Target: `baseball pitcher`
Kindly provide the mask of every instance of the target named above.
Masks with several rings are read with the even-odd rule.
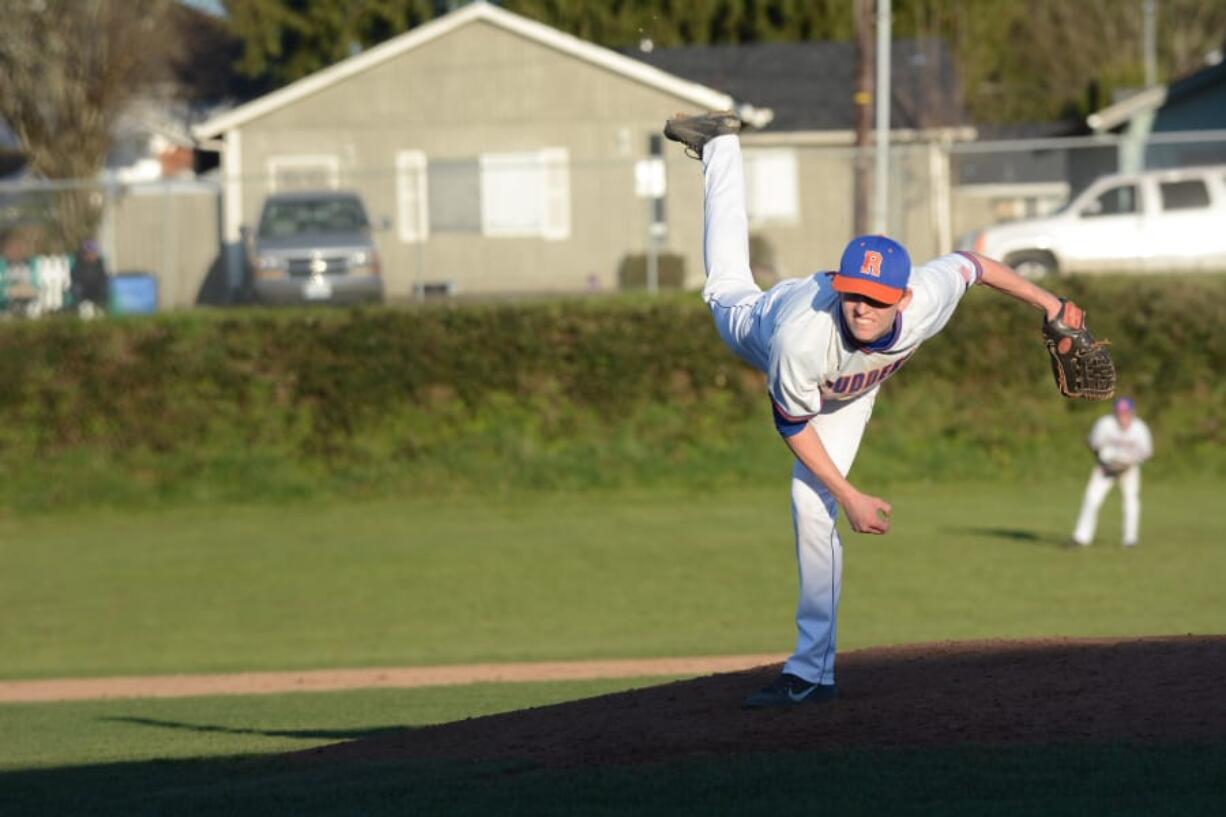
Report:
[[[1093,426],[1087,440],[1096,460],[1088,481],[1071,544],[1077,547],[1088,546],[1093,540],[1100,508],[1113,484],[1120,483],[1123,512],[1123,547],[1134,547],[1138,542],[1140,511],[1140,465],[1153,455],[1152,437],[1146,424],[1136,415],[1134,401],[1127,396],[1115,400],[1113,413],[1100,417]]]
[[[704,251],[706,282],[702,293],[721,337],[732,351],[765,374],[776,427],[795,458],[791,491],[800,585],[796,614],[797,644],[779,679],[746,699],[748,708],[791,706],[836,698],[835,651],[843,553],[835,522],[840,507],[857,533],[886,534],[891,526],[889,502],[857,488],[847,478],[881,385],[901,370],[923,342],[943,329],[971,285],[986,285],[1045,313],[1043,326],[1057,384],[1065,395],[1102,398],[1112,395],[1115,371],[1104,345],[1091,337],[1079,308],[1024,279],[1002,264],[970,252],[951,253],[915,267],[902,244],[880,235],[857,236],[846,246],[836,270],[784,281],[762,292],[750,272],[739,119],[731,111],[674,117],[665,124],[664,136],[681,144],[702,163],[704,182]]]

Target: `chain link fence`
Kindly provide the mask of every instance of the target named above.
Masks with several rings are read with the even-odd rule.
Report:
[[[153,305],[160,310],[243,303],[257,296],[261,282],[280,276],[305,293],[311,279],[363,272],[381,279],[381,298],[393,302],[425,299],[612,292],[638,288],[696,288],[702,283],[702,190],[700,165],[673,150],[648,159],[588,160],[563,147],[442,159],[402,150],[381,167],[351,168],[331,154],[286,156],[270,163],[264,175],[131,184],[22,181],[0,183],[0,309],[9,314],[34,315],[74,308],[77,249],[57,245],[57,199],[69,194],[100,210],[96,241],[115,290],[136,280],[153,289]],[[887,231],[909,246],[916,261],[949,251],[967,234],[992,223],[1051,214],[1104,174],[1133,169],[1226,163],[1226,131],[1155,134],[1142,143],[1118,136],[988,142],[916,141],[891,145]],[[799,142],[784,135],[748,134],[743,139],[751,254],[755,273],[763,284],[831,267],[854,228],[856,149]],[[363,207],[365,225],[349,224],[366,239],[335,241],[336,225],[326,220],[262,219],[269,201],[335,197],[338,191],[353,194]]]

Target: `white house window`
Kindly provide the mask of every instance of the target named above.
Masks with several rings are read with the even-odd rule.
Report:
[[[333,155],[287,155],[270,157],[267,162],[267,167],[271,192],[302,190],[336,189],[339,184],[339,159]]]
[[[566,240],[570,234],[570,201],[568,152],[561,148],[547,148],[540,151],[482,155],[479,160],[482,234],[493,237],[542,237],[549,240]]]
[[[790,224],[798,222],[800,215],[796,151],[788,148],[762,148],[744,150],[744,161],[747,215],[751,224],[785,223]]]
[[[420,151],[403,151],[396,154],[397,225],[400,239],[405,242],[418,242],[427,239],[429,235],[429,219],[428,212],[429,198],[426,155]]]

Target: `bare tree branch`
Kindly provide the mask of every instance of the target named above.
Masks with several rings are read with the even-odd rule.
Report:
[[[18,140],[32,172],[54,179],[94,179],[103,166],[116,119],[132,98],[162,79],[165,60],[173,41],[167,21],[171,0],[11,0],[7,5],[4,26],[0,26],[0,113]],[[87,196],[69,193],[59,203],[58,240],[71,247],[94,230],[101,213]]]

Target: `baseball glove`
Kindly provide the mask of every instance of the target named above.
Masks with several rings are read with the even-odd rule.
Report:
[[[1051,359],[1053,374],[1060,392],[1067,397],[1078,397],[1094,400],[1104,400],[1113,397],[1116,380],[1115,368],[1105,341],[1096,341],[1086,326],[1084,312],[1072,302],[1061,298],[1061,308],[1055,317],[1044,321],[1043,332]]]

